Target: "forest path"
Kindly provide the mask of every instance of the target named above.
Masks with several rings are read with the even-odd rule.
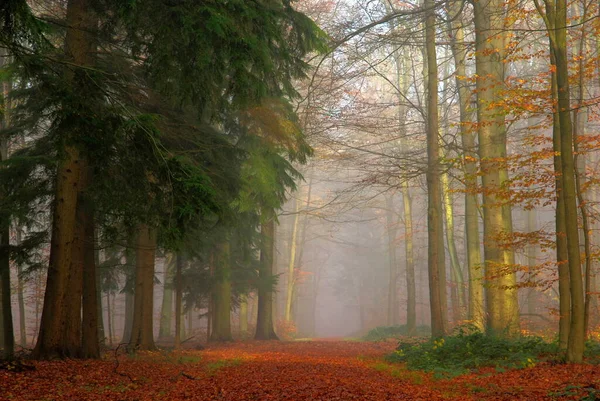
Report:
[[[560,365],[540,364],[534,368],[498,373],[492,370],[475,375],[468,375],[450,380],[435,380],[429,375],[407,370],[400,366],[385,363],[382,356],[394,351],[395,342],[373,343],[323,340],[288,342],[242,342],[210,345],[204,350],[185,350],[175,353],[162,351],[141,353],[131,356],[108,353],[102,361],[64,361],[34,362],[36,371],[17,373],[0,371],[0,400],[34,400],[38,401],[71,400],[225,400],[232,401],[255,400],[464,400],[580,400],[589,392],[585,386],[596,385],[600,375],[600,367],[588,365]]]

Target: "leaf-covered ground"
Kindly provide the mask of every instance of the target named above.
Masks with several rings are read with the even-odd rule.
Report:
[[[309,341],[304,342],[255,342],[211,345],[203,351],[189,350],[176,353],[164,352],[145,353],[134,356],[107,354],[102,361],[67,361],[33,362],[36,370],[17,373],[0,369],[0,400],[229,400],[233,401],[252,400],[542,400],[586,400],[600,399],[600,367],[592,365],[577,366],[542,364],[524,369],[500,373],[490,370],[443,381],[381,361],[385,354],[394,351],[394,342],[371,343],[332,341]]]

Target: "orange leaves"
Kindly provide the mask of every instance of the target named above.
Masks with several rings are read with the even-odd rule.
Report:
[[[120,356],[120,368],[134,379],[130,380],[115,373],[111,354],[104,361],[66,361],[36,362],[37,371],[11,374],[0,370],[0,400],[173,400],[215,400],[232,401],[255,400],[373,400],[488,400],[545,399],[550,392],[559,391],[568,386],[597,385],[600,369],[593,365],[554,365],[542,363],[530,368],[500,373],[491,369],[447,380],[433,380],[430,375],[406,370],[402,365],[390,365],[381,363],[383,356],[394,351],[395,342],[364,343],[335,341],[312,341],[308,342],[256,342],[209,345],[205,351],[183,351],[176,353],[146,353],[133,357]]]

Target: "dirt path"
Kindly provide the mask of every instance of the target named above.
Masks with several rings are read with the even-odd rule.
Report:
[[[311,341],[307,342],[256,342],[213,345],[202,351],[188,350],[177,353],[158,352],[138,354],[134,357],[122,355],[116,359],[109,353],[103,361],[56,361],[35,363],[37,369],[33,372],[15,373],[0,371],[0,400],[224,400],[236,401],[249,400],[513,400],[575,400],[589,394],[600,379],[600,369],[595,366],[546,365],[512,372],[472,375],[450,380],[434,380],[429,376],[384,363],[381,357],[394,350],[394,343],[368,343],[333,341]]]

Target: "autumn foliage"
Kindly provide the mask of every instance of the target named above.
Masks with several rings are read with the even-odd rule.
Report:
[[[130,355],[107,353],[101,361],[79,361],[75,360],[34,362],[36,370],[17,373],[0,370],[0,400],[7,400],[279,400],[543,400],[572,400],[595,395],[596,388],[600,383],[600,367],[593,365],[567,365],[547,363],[501,373],[492,368],[446,380],[434,379],[432,375],[408,370],[404,366],[381,362],[383,356],[394,351],[395,342],[376,342],[311,341],[307,342],[257,342],[210,345],[206,350],[186,350],[179,352],[148,352]]]

